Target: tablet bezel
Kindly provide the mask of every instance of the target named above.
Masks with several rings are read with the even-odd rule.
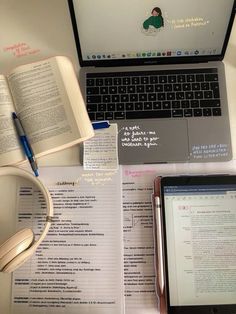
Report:
[[[171,186],[179,186],[202,185],[222,185],[235,184],[236,189],[236,175],[213,175],[203,176],[188,176],[166,177],[162,177],[160,186],[161,208],[163,232],[164,261],[165,273],[165,291],[168,314],[211,314],[232,314],[236,313],[236,304],[210,305],[202,305],[188,306],[184,305],[178,306],[171,306],[170,303],[169,285],[168,282],[168,265],[166,229],[165,203],[164,198],[164,187]]]

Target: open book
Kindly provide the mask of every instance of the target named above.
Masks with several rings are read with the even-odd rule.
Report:
[[[0,166],[15,164],[24,161],[25,157],[18,140],[12,117],[12,112],[16,111],[24,128],[36,157],[38,157],[64,149],[90,138],[94,135],[93,129],[87,113],[86,109],[72,64],[68,58],[63,56],[56,56],[42,61],[20,66],[11,71],[7,76],[0,75]]]

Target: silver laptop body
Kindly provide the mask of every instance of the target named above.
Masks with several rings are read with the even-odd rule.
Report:
[[[123,0],[118,4],[112,1],[73,0],[69,4],[81,68],[79,75],[79,80],[83,94],[88,106],[88,110],[92,120],[98,120],[105,119],[111,115],[101,112],[100,108],[118,108],[122,107],[116,103],[117,88],[122,89],[122,83],[131,91],[133,102],[129,100],[123,105],[127,113],[119,112],[116,120],[114,114],[109,122],[118,124],[118,148],[120,164],[136,164],[174,162],[205,162],[230,160],[232,156],[231,140],[225,77],[223,60],[233,22],[235,0],[206,1],[180,0],[185,9],[181,11],[172,1],[159,1],[159,8],[153,7],[152,3],[143,5],[142,9],[134,7],[133,11],[128,4],[125,12],[130,10],[133,18],[129,19],[122,9]],[[198,86],[215,86],[214,80],[217,75],[219,84],[216,99],[212,102],[221,108],[211,108],[212,104],[208,99],[210,91],[198,91]],[[140,77],[138,72],[148,80],[148,87],[143,87],[152,91],[151,96],[139,96],[136,76]],[[108,97],[109,101],[104,104],[103,96],[91,95],[85,92],[92,92],[101,89],[100,84],[101,73],[106,73],[103,79],[107,84]],[[167,77],[169,93],[165,96],[157,89],[161,87],[163,74]],[[147,119],[141,115],[143,110],[138,111],[140,98],[145,97],[144,106],[148,108],[149,115]],[[116,26],[118,22],[124,25],[127,20],[128,30],[130,45],[125,37],[124,28]],[[159,117],[162,112],[167,113],[166,107],[172,110],[171,116]],[[160,11],[163,18],[163,27],[159,25],[155,17],[160,16]],[[90,77],[94,77],[99,87],[90,86]],[[139,45],[133,44],[132,33],[134,38],[141,38]],[[165,47],[158,46],[155,51],[153,41],[159,42]],[[117,84],[114,90],[110,84],[112,78]],[[194,85],[196,89],[192,92],[188,92],[188,87]],[[150,43],[150,47],[143,48],[143,42]],[[115,12],[117,17],[110,17],[110,12]],[[212,81],[202,81],[202,77],[207,79],[212,77]],[[187,90],[178,92],[180,85]],[[180,44],[171,45],[177,38]],[[195,101],[191,99],[193,95],[200,98]],[[119,40],[114,50],[112,43]],[[188,39],[192,41],[190,45],[184,42]],[[93,37],[96,38],[97,45],[93,44]],[[96,106],[97,113],[90,112]],[[200,104],[200,108],[194,107],[196,103]],[[112,30],[114,34],[114,40],[112,41]],[[168,97],[161,100],[157,97]],[[131,78],[126,80],[130,72]],[[202,99],[203,94],[207,99]],[[103,30],[97,30],[100,26]],[[104,42],[104,48],[100,42]],[[115,104],[110,103],[113,99]],[[221,22],[218,22],[221,15]],[[116,50],[120,46],[120,51]],[[193,76],[189,71],[193,71]],[[122,114],[129,118],[124,118]]]

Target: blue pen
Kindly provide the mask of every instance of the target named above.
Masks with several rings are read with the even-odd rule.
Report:
[[[32,149],[30,145],[24,130],[20,121],[15,112],[13,112],[12,115],[13,119],[16,129],[18,135],[23,148],[25,154],[28,160],[35,175],[36,176],[38,176],[39,175],[36,160]]]

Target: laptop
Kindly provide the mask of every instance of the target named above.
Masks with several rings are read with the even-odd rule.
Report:
[[[203,162],[224,161],[232,159],[231,139],[223,58],[226,50],[234,18],[235,0],[178,0],[180,1],[162,0],[157,1],[125,0],[114,1],[108,0],[95,1],[91,0],[68,0],[80,66],[79,81],[91,121],[107,120],[118,125],[118,154],[120,164],[135,164],[181,162]]]

